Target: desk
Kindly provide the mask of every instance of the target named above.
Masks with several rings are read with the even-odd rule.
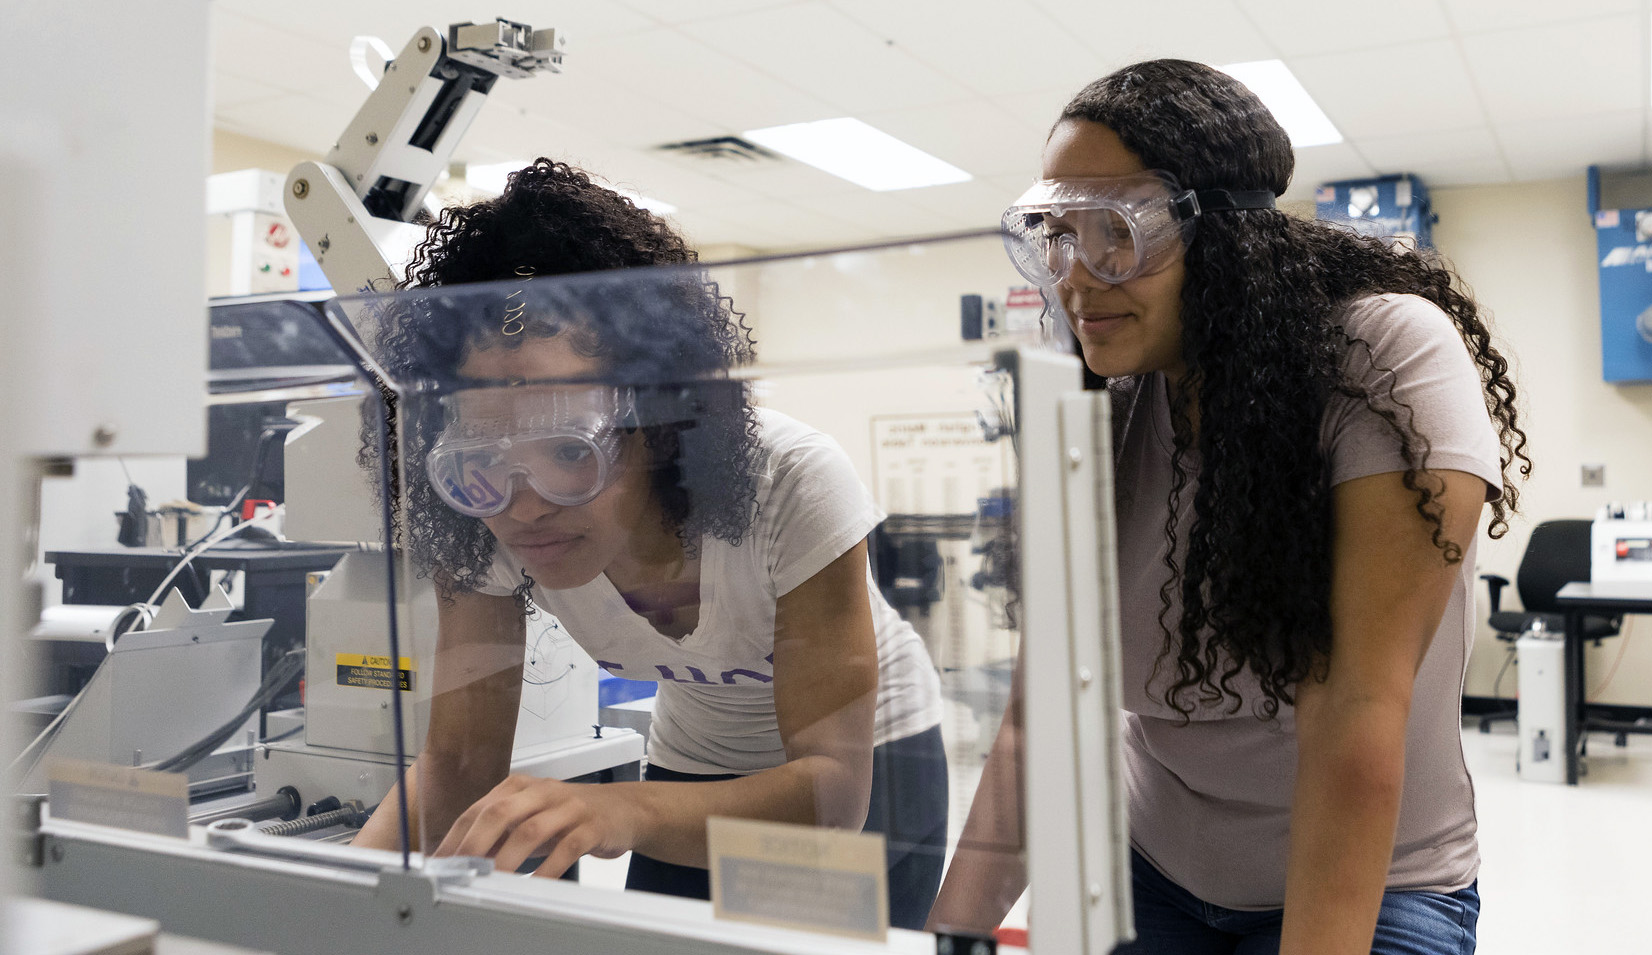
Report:
[[[1574,786],[1577,782],[1583,737],[1591,729],[1620,733],[1652,733],[1652,726],[1610,720],[1589,718],[1586,711],[1584,660],[1583,618],[1587,615],[1652,614],[1652,583],[1618,582],[1604,583],[1572,582],[1563,587],[1556,593],[1556,601],[1565,614],[1565,695],[1567,753],[1566,782]]]

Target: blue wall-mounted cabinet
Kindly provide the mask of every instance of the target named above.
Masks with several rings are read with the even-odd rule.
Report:
[[[1316,218],[1348,227],[1363,234],[1412,243],[1418,248],[1431,248],[1433,216],[1428,190],[1422,182],[1409,174],[1398,174],[1369,179],[1340,181],[1322,184],[1316,191]]]
[[[1616,383],[1652,383],[1652,208],[1632,209],[1601,209],[1600,170],[1592,166],[1589,171],[1589,204],[1596,231],[1601,310],[1602,366],[1604,380]]]

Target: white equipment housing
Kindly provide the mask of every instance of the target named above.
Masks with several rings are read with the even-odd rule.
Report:
[[[1652,520],[1602,519],[1597,517],[1592,526],[1591,541],[1591,583],[1628,582],[1652,582]]]
[[[1566,780],[1566,746],[1564,641],[1559,635],[1529,632],[1517,639],[1518,681],[1518,731],[1519,735],[1518,772],[1521,780],[1564,784]]]

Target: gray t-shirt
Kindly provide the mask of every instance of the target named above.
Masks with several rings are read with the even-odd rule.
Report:
[[[1233,683],[1244,703],[1235,714],[1228,704],[1196,709],[1189,724],[1162,701],[1175,669],[1172,660],[1148,686],[1164,640],[1159,621],[1161,585],[1166,581],[1164,524],[1171,482],[1172,433],[1165,379],[1157,374],[1111,382],[1116,420],[1118,528],[1127,777],[1132,843],[1164,875],[1207,902],[1244,911],[1283,906],[1291,805],[1297,762],[1294,708],[1282,705],[1276,722],[1256,716],[1261,687],[1248,670]],[[1468,545],[1441,622],[1416,679],[1407,733],[1406,770],[1394,854],[1386,885],[1391,889],[1451,892],[1471,884],[1479,868],[1472,787],[1460,745],[1460,704],[1468,653],[1475,630],[1474,600],[1475,546]],[[1352,348],[1345,366],[1350,378],[1373,384],[1380,399],[1388,394],[1380,368],[1393,370],[1396,399],[1415,409],[1414,428],[1432,443],[1426,467],[1466,471],[1487,481],[1489,501],[1500,495],[1499,443],[1482,395],[1477,369],[1448,315],[1421,297],[1379,294],[1353,302],[1340,322],[1348,334],[1371,345]],[[1334,397],[1320,435],[1334,484],[1406,468],[1397,438],[1384,420],[1357,399]],[[1190,523],[1198,462],[1186,460],[1190,481],[1182,496],[1181,541]],[[1175,622],[1181,610],[1177,602],[1167,620]]]

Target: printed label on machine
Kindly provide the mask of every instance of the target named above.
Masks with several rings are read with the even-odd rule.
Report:
[[[707,819],[708,854],[714,915],[718,918],[754,922],[879,941],[886,939],[889,925],[885,841],[880,833],[859,833],[774,822],[715,817]]]
[[[66,758],[52,758],[48,765],[48,796],[51,815],[55,818],[86,822],[169,836],[187,837],[188,777],[185,773],[167,773]]]
[[[412,658],[400,657],[396,668],[392,672],[390,656],[346,654],[336,654],[337,685],[383,690],[391,688],[393,678],[399,690],[410,691],[414,688],[414,670]]]

